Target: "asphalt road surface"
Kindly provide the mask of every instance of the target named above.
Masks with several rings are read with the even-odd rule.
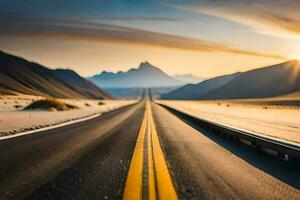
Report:
[[[145,97],[141,102],[105,114],[93,119],[42,132],[0,141],[0,199],[115,199],[247,199],[300,199],[300,174],[275,166],[272,160],[248,151],[242,147],[237,147],[213,137],[208,133],[188,124],[164,108],[150,101]]]

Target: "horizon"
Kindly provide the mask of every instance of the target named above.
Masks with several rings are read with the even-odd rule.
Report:
[[[225,2],[221,0],[215,1],[158,1],[130,2],[116,1],[112,2],[92,1],[88,4],[80,2],[63,1],[59,4],[52,2],[40,2],[33,0],[22,2],[15,0],[5,0],[0,2],[0,15],[2,19],[0,23],[0,40],[3,50],[53,68],[60,67],[67,67],[86,77],[91,76],[104,70],[108,70],[113,72],[129,70],[142,60],[147,60],[167,73],[173,76],[177,74],[190,74],[200,77],[212,77],[271,65],[293,59],[300,59],[300,29],[297,28],[300,16],[297,11],[300,3],[292,1],[283,2],[279,1],[245,1],[237,3],[231,1]]]
[[[157,68],[161,70],[168,75],[172,77],[176,78],[176,76],[188,76],[190,75],[200,79],[207,80],[209,79],[232,74],[245,72],[248,71],[262,68],[280,64],[284,64],[283,63],[295,61],[300,62],[300,60],[296,59],[292,59],[285,61],[283,61],[269,65],[263,66],[258,66],[257,68],[253,68],[242,71],[237,71],[230,73],[220,74],[215,76],[207,77],[200,76],[190,73],[175,74],[171,74],[165,71],[159,66],[157,66],[150,62],[146,60],[140,62],[135,66],[124,69],[126,70],[121,70],[113,71],[107,68],[102,69],[102,70],[90,75],[86,75],[86,76],[81,74],[77,71],[71,68],[62,67],[58,67],[48,66],[38,61],[34,60],[27,59],[26,57],[23,57],[19,55],[12,54],[11,52],[7,52],[0,49],[0,51],[10,55],[19,57],[24,59],[30,62],[36,63],[47,68],[55,70],[58,69],[67,70],[71,70],[75,72],[81,76],[85,78],[90,78],[101,74],[104,72],[116,74],[120,72],[125,73],[133,69],[139,69],[140,65],[143,63],[148,63],[152,66]]]

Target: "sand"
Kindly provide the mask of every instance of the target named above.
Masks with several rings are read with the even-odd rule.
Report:
[[[24,106],[25,107],[35,100],[41,99],[44,97],[25,95],[12,96],[6,95],[2,95],[0,98],[0,137],[18,133],[26,131],[29,131],[45,127],[59,124],[88,117],[110,111],[121,107],[132,104],[136,102],[136,100],[86,100],[64,99],[59,99],[59,100],[69,104],[77,106],[80,109],[76,109],[67,111],[57,111],[55,112],[38,110],[40,111],[23,111]],[[103,102],[103,105],[99,105],[99,102]]]
[[[205,119],[239,129],[249,131],[255,134],[262,135],[294,143],[300,144],[300,107],[293,106],[254,104],[254,100],[250,104],[246,103],[242,103],[227,101],[175,101],[159,100],[158,102],[187,113],[197,117]]]

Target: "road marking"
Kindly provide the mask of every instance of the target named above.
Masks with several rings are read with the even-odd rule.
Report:
[[[143,163],[143,155],[144,141],[146,129],[147,120],[147,116],[146,113],[145,113],[139,133],[133,154],[128,173],[127,178],[125,185],[125,188],[123,198],[126,200],[137,200],[142,199],[142,183]]]
[[[148,102],[146,106],[147,106],[148,122],[148,143],[148,172],[149,176],[148,191],[149,200],[156,200],[157,198],[156,192],[155,173],[154,163],[153,154],[153,149],[151,129],[151,120],[150,122],[151,115],[150,117],[151,113],[149,112],[150,106]]]
[[[153,117],[150,103],[147,101],[146,109],[141,127],[135,148],[130,165],[128,175],[126,180],[124,193],[123,198],[126,200],[146,199],[153,200],[160,199],[177,200],[178,198],[172,182],[164,156],[159,142],[158,134],[157,134]],[[148,196],[144,197],[142,195],[142,183],[143,167],[143,156],[144,142],[147,138],[148,163]],[[147,137],[145,136],[147,130]]]
[[[156,187],[158,191],[158,199],[166,199],[173,200],[178,199],[171,179],[163,153],[160,145],[159,140],[154,121],[150,104],[149,105],[149,115],[151,127],[152,145],[154,162],[155,172],[157,185]]]
[[[79,119],[68,121],[70,122],[65,122],[59,123],[55,125],[51,125],[46,127],[40,128],[34,130],[22,132],[10,135],[0,137],[0,141],[8,139],[22,136],[31,134],[40,132],[54,129],[73,124],[86,121],[100,116],[104,113],[100,113],[98,114],[94,114],[90,116],[84,117]]]

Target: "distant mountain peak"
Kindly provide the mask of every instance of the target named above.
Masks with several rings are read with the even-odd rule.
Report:
[[[113,75],[115,73],[107,71],[103,71],[98,75],[106,76]]]
[[[141,61],[140,66],[153,66],[147,61],[143,62],[142,63]]]
[[[140,63],[140,64],[138,69],[147,68],[158,68],[154,66],[147,61],[144,62]]]
[[[140,63],[139,67],[136,69],[134,70],[140,71],[151,72],[155,72],[162,73],[168,75],[159,68],[146,61],[141,63]]]
[[[138,68],[131,68],[126,72],[122,72],[106,74],[101,73],[100,75],[95,75],[89,79],[99,86],[105,87],[105,88],[128,87],[165,87],[182,85],[183,83],[176,79],[170,76],[157,67],[154,66],[147,61],[139,63]]]

